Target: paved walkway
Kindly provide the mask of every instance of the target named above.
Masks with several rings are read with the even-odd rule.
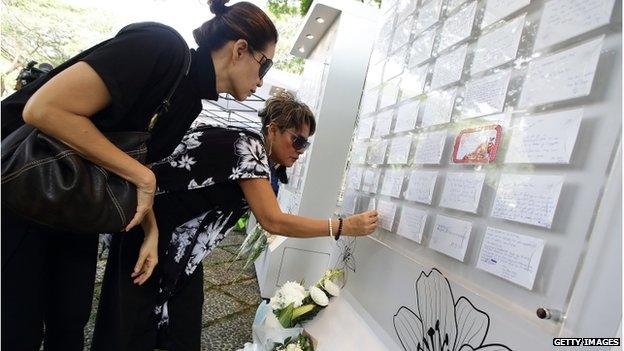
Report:
[[[234,256],[239,246],[246,237],[243,233],[231,232],[204,261],[204,288],[205,298],[203,310],[202,350],[227,351],[236,350],[251,340],[251,327],[256,309],[261,301],[255,271],[252,267],[239,275],[243,262],[237,260],[228,271],[229,262]],[[102,260],[98,264],[98,269],[92,315],[86,329],[85,350],[89,350],[90,341],[97,308],[101,283],[106,261]]]

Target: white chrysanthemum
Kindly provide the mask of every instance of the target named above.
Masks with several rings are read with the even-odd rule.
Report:
[[[326,294],[320,289],[315,286],[311,286],[313,287],[310,287],[310,295],[312,299],[317,305],[322,306],[327,306],[329,302],[329,300]]]
[[[335,296],[339,296],[340,294],[340,287],[331,281],[331,280],[328,279],[324,281],[323,287],[330,295]]]
[[[301,306],[304,298],[306,297],[306,293],[305,288],[296,282],[286,282],[276,293],[271,299],[269,304],[273,310],[284,308],[292,303],[295,308]]]
[[[288,344],[285,350],[288,351],[303,351],[299,346],[298,344]]]

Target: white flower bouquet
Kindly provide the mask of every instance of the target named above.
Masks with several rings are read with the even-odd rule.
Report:
[[[300,337],[303,331],[302,323],[312,319],[324,308],[328,305],[330,297],[340,295],[340,288],[336,283],[343,275],[343,270],[328,270],[318,282],[306,291],[302,284],[297,282],[287,282],[280,287],[268,304],[263,301],[257,309],[252,329],[253,343],[246,343],[243,351],[269,351],[278,349],[288,351],[301,349],[303,351],[313,350],[313,343],[303,343],[299,346]],[[311,348],[302,348],[302,345],[312,345]]]

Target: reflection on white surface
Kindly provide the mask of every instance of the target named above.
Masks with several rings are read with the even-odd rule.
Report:
[[[384,195],[391,196],[396,198],[400,197],[401,190],[403,185],[404,173],[402,170],[389,169],[385,171],[381,189],[380,193]]]
[[[429,93],[426,101],[421,125],[423,127],[427,127],[435,125],[448,123],[450,122],[455,102],[457,91],[457,86],[443,91],[434,91]]]
[[[473,25],[476,12],[477,1],[474,1],[466,7],[459,11],[454,15],[448,18],[444,23],[442,28],[440,42],[438,48],[438,52],[443,50],[467,38],[471,35]]]
[[[419,134],[413,164],[439,164],[443,153],[446,140],[447,130],[443,130],[441,131]]]
[[[405,199],[426,204],[431,204],[438,173],[437,171],[412,171],[409,178],[407,189],[405,192]]]
[[[417,38],[413,42],[410,49],[410,54],[408,67],[412,67],[418,65],[429,58],[431,55],[435,37],[436,31],[437,30],[433,29],[423,33]]]
[[[383,87],[382,93],[381,95],[379,108],[382,109],[386,107],[391,105],[396,104],[398,98],[399,90],[400,92],[399,81],[400,77],[397,77],[386,83]]]
[[[516,119],[513,130],[512,138],[509,144],[505,163],[547,163],[568,164],[577,138],[583,114],[583,109],[576,109]]]
[[[368,143],[358,143],[353,146],[352,150],[351,161],[356,164],[362,164],[366,162],[366,158],[368,149]]]
[[[519,107],[533,106],[587,95],[590,93],[595,72],[601,51],[603,36],[566,50],[534,61],[530,63],[519,102]]]
[[[416,128],[417,119],[420,106],[420,101],[412,101],[398,107],[397,114],[396,122],[394,128],[394,133],[410,131]]]
[[[564,176],[548,175],[533,175],[503,174],[500,179],[491,215],[495,217],[523,223],[531,224],[547,228],[551,228],[554,215],[557,205],[564,180]]]
[[[453,209],[474,213],[476,213],[479,203],[485,178],[485,173],[454,172],[452,173],[447,173],[445,183],[440,202],[440,206]]]
[[[416,25],[416,33],[419,33],[427,29],[439,20],[441,14],[442,4],[442,0],[431,0],[423,5],[419,10]]]
[[[403,206],[399,223],[397,230],[397,234],[414,241],[421,244],[424,229],[427,217],[427,212],[422,210],[407,206]]]
[[[516,57],[524,25],[526,15],[524,14],[497,29],[480,37],[475,48],[471,71],[471,75],[498,66],[515,59]]]
[[[506,98],[508,86],[511,78],[511,69],[507,69],[466,83],[464,95],[464,101],[462,105],[461,118],[469,118],[496,113],[502,112]]]
[[[372,193],[376,193],[378,187],[380,175],[380,171],[377,169],[365,169],[364,173],[362,185],[362,191]]]
[[[386,152],[388,144],[387,140],[380,140],[378,141],[374,141],[370,143],[368,154],[368,164],[383,164],[384,162]]]
[[[351,167],[347,173],[346,182],[346,187],[352,189],[359,189],[361,185],[363,173],[364,169],[361,167]]]
[[[428,65],[424,65],[420,67],[416,67],[408,68],[405,72],[402,77],[401,84],[401,100],[405,100],[414,97],[423,93],[426,80],[428,72]]]
[[[526,6],[530,3],[530,0],[487,0],[486,6],[484,12],[483,20],[481,24],[481,28],[484,28],[522,8]]]
[[[373,137],[377,137],[384,136],[390,134],[392,119],[392,115],[393,111],[389,110],[391,111],[386,111],[378,114],[375,119],[375,126],[374,128]]]
[[[357,138],[358,140],[363,139],[367,139],[371,137],[372,129],[373,131],[374,119],[372,118],[367,118],[363,119],[360,119],[358,125]]]
[[[392,139],[389,150],[387,164],[407,164],[408,158],[412,143],[412,137],[409,135],[405,136]]]
[[[472,226],[471,222],[441,215],[437,215],[429,247],[435,250],[463,262],[468,245],[470,237]]]
[[[431,83],[431,89],[434,89],[459,81],[461,78],[466,57],[467,51],[467,44],[464,44],[451,52],[438,58],[435,63]]]
[[[544,240],[499,229],[488,227],[483,242],[477,263],[478,268],[522,286],[528,289],[532,289],[540,262],[543,250],[545,244]]]
[[[537,50],[557,43],[609,23],[615,0],[552,0],[547,2],[544,6],[534,49]]]

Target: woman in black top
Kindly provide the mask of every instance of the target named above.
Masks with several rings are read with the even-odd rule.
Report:
[[[269,99],[260,114],[263,128],[261,133],[240,129],[203,126],[190,129],[172,155],[150,166],[159,180],[154,209],[158,223],[160,263],[153,278],[141,287],[132,284],[130,277],[143,236],[140,229],[112,239],[98,312],[92,350],[151,350],[155,347],[172,351],[192,351],[201,349],[201,324],[203,297],[203,276],[202,261],[219,243],[240,217],[250,208],[264,229],[272,233],[301,238],[328,236],[329,228],[328,220],[318,220],[282,213],[270,184],[270,167],[274,167],[277,174],[283,173],[286,167],[292,166],[309,145],[308,139],[315,131],[315,120],[309,108],[286,93]],[[338,219],[330,219],[334,235],[369,235],[377,225],[377,212],[371,211],[345,218],[341,227]]]
[[[156,178],[152,171],[115,147],[102,133],[114,131],[146,131],[151,116],[178,76],[187,48],[169,28],[152,27],[122,32],[106,45],[98,48],[80,62],[50,74],[51,78],[30,98],[23,109],[24,121],[71,146],[86,158],[135,184],[137,188],[138,204],[136,214],[125,230],[129,230],[140,223],[147,231],[133,277],[137,284],[143,284],[151,274],[157,261],[157,235],[153,235],[156,222],[152,210],[153,197],[156,189]],[[83,350],[83,330],[90,313],[97,249],[97,235],[79,235],[43,228],[2,209],[2,348],[8,350],[38,350],[43,337],[45,350]],[[250,3],[240,3],[227,7],[224,0],[208,1],[215,16],[193,32],[199,48],[191,53],[191,68],[174,95],[168,112],[160,116],[148,145],[148,162],[161,159],[171,153],[201,109],[201,99],[218,99],[218,93],[229,93],[238,100],[244,100],[262,85],[262,78],[270,66],[278,36],[274,25],[262,10]]]

